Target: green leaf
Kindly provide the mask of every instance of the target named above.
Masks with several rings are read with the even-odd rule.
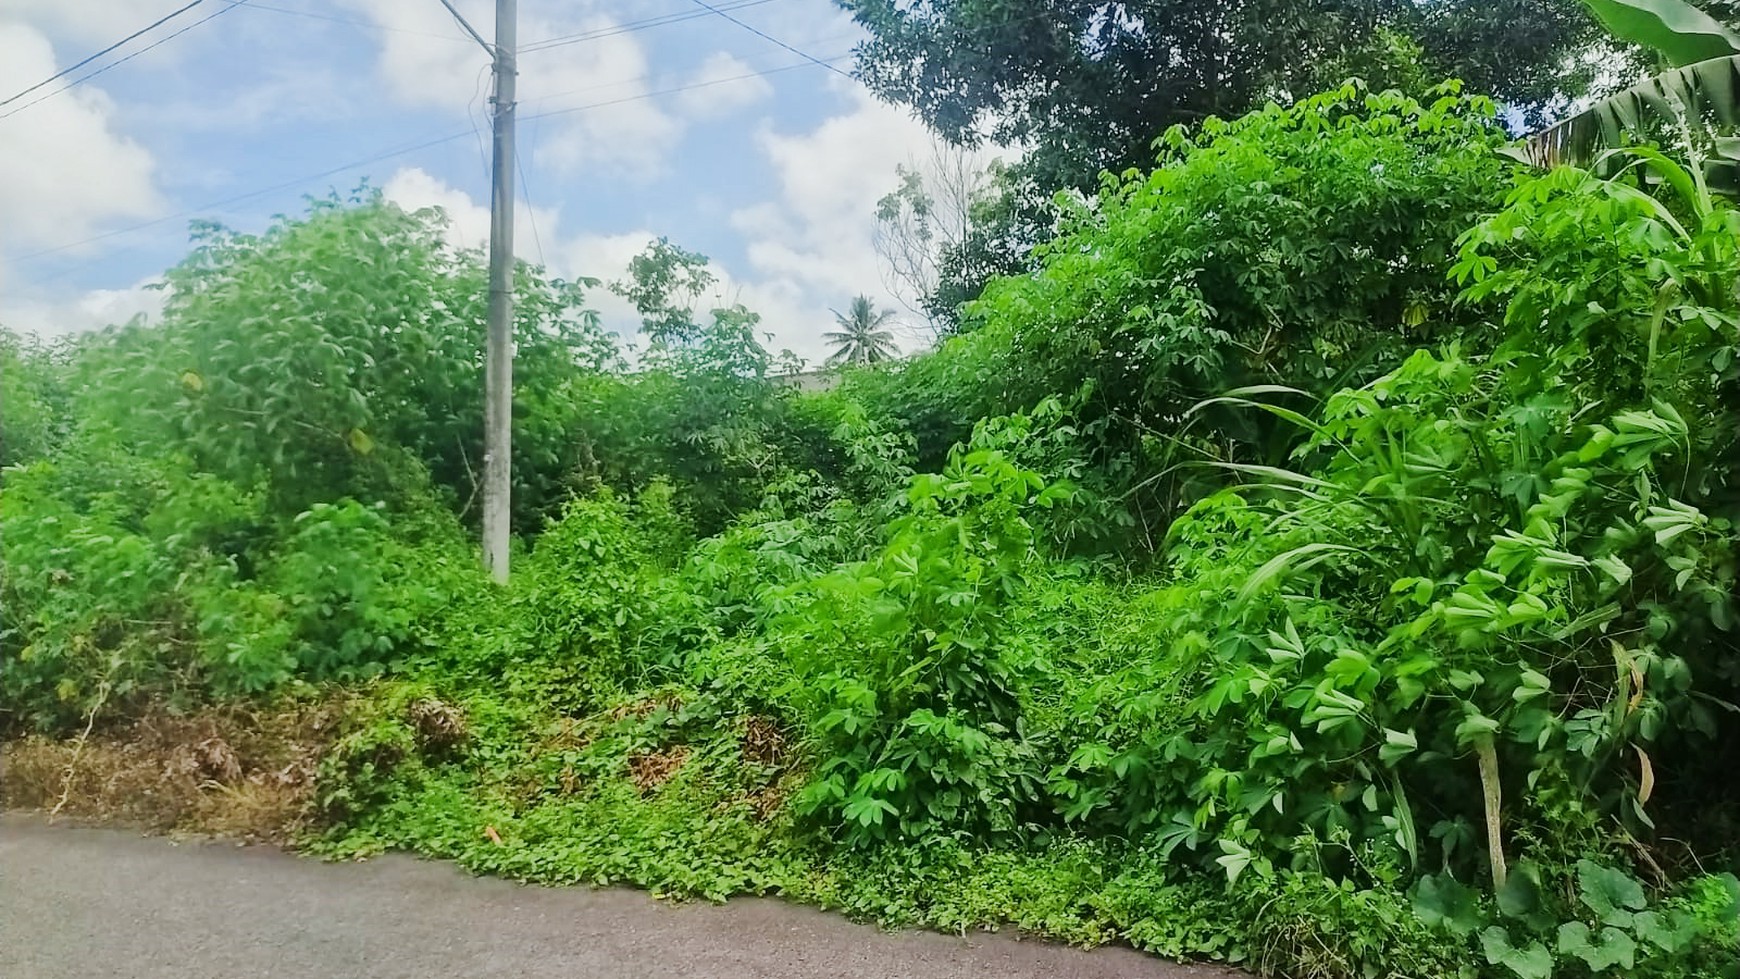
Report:
[[[1413,889],[1412,902],[1416,915],[1430,927],[1446,930],[1458,936],[1470,935],[1482,922],[1478,892],[1462,884],[1448,874],[1423,876]]]
[[[1674,67],[1681,67],[1708,59],[1740,54],[1740,38],[1713,17],[1683,0],[1582,0],[1590,10],[1613,35],[1625,41],[1655,49],[1665,55]]]
[[[1580,921],[1573,921],[1561,925],[1558,934],[1558,950],[1560,954],[1574,956],[1583,961],[1593,972],[1599,972],[1620,964],[1629,971],[1635,966],[1636,943],[1630,935],[1616,928],[1608,927],[1593,935],[1588,925]]]
[[[374,443],[372,439],[366,432],[359,428],[352,428],[347,435],[347,441],[352,450],[361,455],[369,455],[374,450]]]
[[[1531,669],[1524,669],[1521,674],[1518,685],[1512,692],[1512,699],[1518,703],[1523,703],[1546,694],[1551,691],[1551,681],[1543,674]]]
[[[1671,954],[1676,953],[1687,947],[1697,938],[1700,928],[1697,916],[1684,910],[1675,912],[1664,920],[1663,915],[1650,911],[1639,912],[1633,916],[1632,933],[1636,938]],[[1730,914],[1717,914],[1716,920],[1732,921],[1734,916]]]
[[[1504,966],[1520,979],[1552,979],[1554,960],[1546,946],[1539,942],[1533,942],[1523,949],[1517,949],[1511,944],[1508,933],[1503,927],[1495,925],[1486,929],[1481,936],[1482,947],[1489,964]]]
[[[1225,870],[1229,885],[1235,883],[1244,870],[1251,864],[1254,856],[1248,848],[1235,841],[1222,839],[1217,841],[1223,852],[1222,856],[1216,858],[1215,862]]]
[[[1469,715],[1455,727],[1454,735],[1459,745],[1471,744],[1483,738],[1488,738],[1499,729],[1499,721],[1483,715],[1471,709]]]
[[[847,820],[855,822],[864,827],[881,824],[884,815],[897,815],[897,809],[885,799],[863,796],[854,796],[846,801],[841,811]]]
[[[1631,579],[1633,573],[1629,565],[1617,556],[1609,554],[1594,560],[1592,564],[1613,580],[1617,584],[1622,585]]]
[[[1740,120],[1740,103],[1734,96],[1740,89],[1740,54],[1731,53],[1691,63],[1653,77],[1596,102],[1575,115],[1527,137],[1527,155],[1537,166],[1548,167],[1564,164],[1587,165],[1596,157],[1599,146],[1619,146],[1623,134],[1637,132],[1643,120],[1653,118],[1670,125],[1679,123],[1682,106],[1691,111],[1694,122],[1706,116],[1729,126]]]
[[[1541,880],[1538,867],[1530,861],[1519,861],[1510,871],[1503,886],[1497,889],[1495,896],[1500,913],[1507,917],[1520,919],[1527,918],[1540,909]]]
[[[1318,541],[1305,544],[1288,550],[1269,559],[1245,582],[1238,592],[1237,599],[1240,603],[1248,601],[1250,597],[1267,585],[1293,571],[1299,571],[1321,562],[1336,553],[1358,553],[1355,548]]]
[[[1583,859],[1576,864],[1580,900],[1605,923],[1624,926],[1630,925],[1633,913],[1646,907],[1647,899],[1640,883],[1622,871]]]
[[[1380,761],[1391,765],[1417,750],[1418,742],[1415,733],[1411,730],[1403,732],[1385,728],[1385,744],[1379,748]]]

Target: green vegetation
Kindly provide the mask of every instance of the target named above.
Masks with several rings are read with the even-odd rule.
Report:
[[[327,855],[409,848],[494,873],[550,882],[627,882],[672,895],[781,894],[881,920],[955,928],[1009,924],[1074,942],[1113,941],[1295,977],[1695,977],[1740,975],[1740,629],[1740,212],[1701,182],[1697,147],[1620,149],[1611,177],[1568,166],[1538,174],[1506,161],[1492,103],[1443,86],[1422,102],[1352,84],[1295,104],[1167,133],[1157,168],[1110,177],[1040,254],[1037,274],[994,282],[967,313],[975,327],[926,356],[851,370],[836,390],[804,395],[781,386],[747,309],[695,309],[710,280],[704,258],[656,241],[615,287],[641,310],[646,344],[632,373],[574,284],[521,268],[515,518],[523,549],[508,587],[491,585],[473,555],[483,281],[481,257],[442,246],[436,213],[408,214],[372,195],[323,202],[253,238],[210,227],[175,271],[162,324],[127,326],[50,351],[9,336],[0,603],[0,723],[10,733],[78,734],[138,715],[273,697],[343,702],[345,719],[317,762],[303,843]]]
[[[1114,6],[1070,0],[834,0],[871,34],[857,52],[857,74],[879,97],[909,108],[951,145],[974,146],[984,141],[1028,147],[1017,162],[993,170],[964,233],[941,239],[936,274],[923,298],[927,312],[947,323],[995,277],[1033,271],[1031,248],[1052,238],[1052,195],[1059,189],[1094,192],[1103,172],[1150,168],[1152,139],[1171,126],[1234,117],[1274,101],[1286,103],[1358,76],[1379,89],[1419,90],[1438,78],[1457,77],[1515,110],[1520,123],[1541,124],[1598,82],[1590,47],[1605,43],[1599,25],[1578,0],[1453,0],[1389,2],[1358,0],[1285,0],[1231,4],[1215,0],[1125,0]]]
[[[1740,104],[1731,96],[1740,74],[1740,34],[1710,14],[1680,0],[1584,0],[1591,11],[1615,36],[1653,50],[1665,71],[1590,104],[1575,115],[1529,137],[1529,157],[1544,166],[1564,161],[1587,166],[1601,149],[1619,144],[1623,134],[1639,130],[1674,133],[1699,144],[1703,180],[1732,194],[1740,189],[1740,145],[1731,133],[1740,122]],[[1740,27],[1740,18],[1730,9],[1729,20]]]

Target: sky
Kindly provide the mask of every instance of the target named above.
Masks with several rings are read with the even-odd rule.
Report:
[[[190,219],[214,220],[243,231],[261,231],[275,214],[299,213],[307,196],[354,189],[364,179],[407,208],[442,206],[457,245],[485,245],[488,226],[488,56],[435,0],[204,0],[139,40],[0,109],[0,325],[50,336],[97,328],[159,309],[162,293],[148,286],[186,253]],[[740,302],[759,313],[774,350],[788,349],[813,363],[825,357],[833,313],[860,292],[899,309],[883,280],[873,246],[875,202],[896,185],[895,166],[927,157],[932,137],[906,110],[881,103],[845,74],[862,31],[829,0],[707,0],[708,5],[840,71],[817,65],[692,0],[520,0],[520,188],[515,251],[563,277],[622,278],[631,257],[660,235],[711,258],[720,282],[716,303]],[[0,0],[0,99],[7,98],[186,4],[189,0]],[[631,334],[637,322],[625,302],[601,291],[592,301],[611,329]],[[493,0],[452,0],[486,38],[493,37]],[[57,95],[64,82],[130,54],[135,56]]]

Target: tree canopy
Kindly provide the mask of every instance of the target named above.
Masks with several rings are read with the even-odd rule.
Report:
[[[967,243],[946,257],[938,293],[955,302],[972,298],[991,275],[1026,268],[1025,251],[1049,237],[1051,222],[1044,203],[1058,188],[1093,189],[1099,173],[1152,165],[1152,141],[1170,125],[1236,115],[1272,99],[1292,100],[1357,76],[1376,89],[1396,85],[1416,90],[1424,83],[1454,76],[1534,122],[1586,89],[1591,72],[1570,59],[1602,36],[1579,0],[1327,0],[1142,0],[1113,4],[1078,0],[838,0],[872,35],[857,51],[857,74],[879,97],[911,108],[945,139],[968,145],[985,141],[1024,146],[1025,154],[1006,183],[1006,201],[987,205]]]

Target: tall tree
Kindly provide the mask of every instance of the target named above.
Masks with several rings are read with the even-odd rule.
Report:
[[[1356,75],[1379,87],[1452,76],[1516,109],[1532,125],[1587,89],[1593,70],[1572,58],[1603,36],[1577,0],[972,0],[838,0],[872,36],[857,51],[857,75],[884,100],[910,107],[946,140],[969,147],[986,141],[1028,147],[1008,184],[1029,189],[995,210],[1003,212],[945,261],[940,292],[971,299],[986,275],[1023,269],[1025,250],[1050,235],[1051,222],[1046,203],[1058,189],[1094,190],[1100,171],[1152,166],[1151,141],[1171,124],[1234,116],[1271,98],[1288,102]]]
[[[913,314],[924,321],[916,332],[922,340],[934,341],[946,321],[947,310],[937,304],[943,259],[963,246],[972,228],[972,211],[994,193],[995,175],[1004,165],[995,160],[983,165],[964,147],[935,140],[924,160],[913,159],[895,168],[898,185],[877,202],[874,245],[882,264],[883,284]]]
[[[877,310],[869,296],[861,295],[853,299],[845,313],[834,311],[838,330],[825,333],[824,337],[835,350],[826,363],[833,365],[866,365],[892,359],[898,351],[894,336],[888,325],[896,314],[892,309]]]

